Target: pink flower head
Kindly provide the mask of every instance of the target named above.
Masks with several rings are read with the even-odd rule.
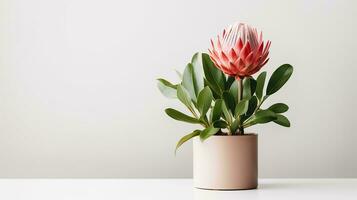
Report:
[[[252,75],[260,70],[268,61],[269,48],[271,43],[270,41],[267,41],[265,45],[262,39],[262,34],[260,31],[259,37],[256,29],[246,24],[242,23],[237,23],[230,26],[224,30],[222,36],[217,36],[217,40],[215,42],[211,38],[211,43],[212,47],[209,51],[210,56],[216,67],[229,76],[233,76],[239,79]]]

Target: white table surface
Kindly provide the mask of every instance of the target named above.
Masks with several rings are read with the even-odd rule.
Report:
[[[338,200],[350,199],[357,200],[357,179],[259,179],[259,188],[255,190],[235,191],[216,191],[196,189],[192,187],[192,179],[0,179],[0,199],[3,200],[95,200],[127,200],[131,199],[160,200],[188,200],[192,199],[197,200],[237,200],[242,199],[246,200],[265,199],[280,200],[278,199],[291,200],[305,200],[309,199],[320,200],[327,200],[331,199]]]

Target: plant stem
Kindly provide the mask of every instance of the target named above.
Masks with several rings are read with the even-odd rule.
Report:
[[[188,106],[188,108],[190,111],[194,116],[194,117],[198,119],[199,118],[197,114],[196,113],[193,108],[189,108]]]
[[[255,109],[253,114],[257,113],[255,112],[257,111],[261,108],[260,107],[263,103],[268,97],[268,94],[266,97],[265,95],[261,101],[260,100],[256,108]]]
[[[195,118],[201,121],[201,126],[202,125],[206,128],[210,127],[209,126],[209,124],[203,119],[204,120],[200,120],[199,116],[197,114],[193,108],[187,107],[191,113],[192,113]]]
[[[243,82],[242,78],[237,79],[238,83],[237,81],[238,85],[238,103],[242,100],[243,96]]]
[[[238,80],[237,78],[238,84],[238,104],[243,98],[243,80],[244,79],[240,78]],[[239,134],[243,135],[244,133],[244,129],[242,125],[243,121],[242,123],[239,118],[239,129],[238,127],[239,133]],[[240,118],[240,116],[238,116],[236,117]]]

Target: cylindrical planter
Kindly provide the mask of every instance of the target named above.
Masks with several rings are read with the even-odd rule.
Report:
[[[258,169],[257,165],[258,163],[257,159],[258,155],[258,136],[255,134],[244,134],[246,135],[223,136],[215,135],[202,142],[198,136],[193,139],[193,163],[194,183],[194,187],[202,189],[223,190],[234,190],[253,189],[257,188],[258,182]]]

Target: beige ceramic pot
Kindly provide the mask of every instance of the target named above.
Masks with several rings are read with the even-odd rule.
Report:
[[[234,190],[253,189],[257,188],[258,180],[257,153],[258,147],[258,136],[255,134],[244,134],[246,135],[222,136],[212,136],[203,142],[201,142],[199,137],[195,137],[193,141],[193,161],[194,183],[194,187],[202,189],[223,190]]]

